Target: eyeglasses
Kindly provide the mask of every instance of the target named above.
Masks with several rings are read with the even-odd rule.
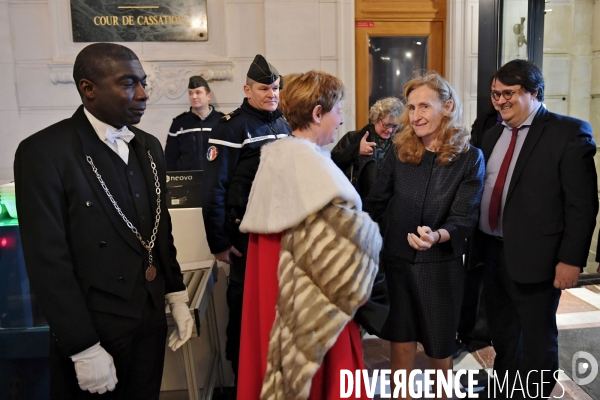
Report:
[[[492,90],[491,92],[491,96],[494,101],[496,101],[500,100],[500,96],[504,97],[504,99],[509,100],[513,97],[515,93],[517,93],[519,89],[517,91],[513,90],[505,90],[501,92]]]
[[[381,121],[383,120],[379,120],[379,121],[383,128],[387,130],[388,129],[392,129],[392,131],[396,131],[399,127],[399,125],[397,124],[385,124]]]

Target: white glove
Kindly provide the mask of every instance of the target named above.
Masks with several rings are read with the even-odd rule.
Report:
[[[169,293],[165,297],[170,307],[172,316],[176,323],[177,327],[170,335],[168,345],[174,352],[185,343],[191,337],[193,329],[193,320],[187,303],[189,300],[187,290],[182,290],[184,291]]]
[[[79,386],[82,390],[102,394],[108,391],[113,391],[118,381],[112,356],[97,342],[95,345],[81,352],[70,357],[74,363],[77,378]]]

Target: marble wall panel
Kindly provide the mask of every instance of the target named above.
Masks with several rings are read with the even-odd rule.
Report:
[[[463,108],[463,118],[462,122],[465,127],[470,131],[473,124],[477,116],[477,99],[469,99],[464,101]]]
[[[211,89],[213,92],[213,103],[219,110],[225,113],[231,111],[239,106],[245,96],[243,89],[243,87],[246,81],[246,75],[249,67],[254,57],[252,54],[252,57],[235,59],[232,60],[234,64],[233,73],[233,77],[231,80],[223,81],[213,81],[209,82]]]
[[[326,57],[333,58],[337,57],[338,40],[337,39],[338,27],[337,14],[338,16],[337,4],[333,3],[319,3],[320,41],[320,54],[321,58]]]
[[[15,81],[15,63],[0,63],[0,110],[7,111],[9,110],[14,111],[18,111],[18,106]]]
[[[64,107],[62,108],[58,108],[52,109],[48,108],[39,110],[40,109],[29,110],[31,109],[21,109],[19,114],[20,118],[20,131],[18,134],[18,140],[22,140],[54,123],[70,117],[75,113],[77,107]]]
[[[446,65],[446,77],[450,83],[461,96],[464,85],[464,76],[462,73],[464,68],[462,68],[463,60],[458,58],[465,52],[466,38],[466,29],[449,29],[448,33],[445,37]],[[449,3],[447,9],[448,25],[456,25],[465,26],[465,3],[461,0],[458,1]]]
[[[591,78],[591,85],[590,94],[593,95],[600,96],[600,52],[595,52],[592,57]]]
[[[41,3],[20,4],[16,3],[10,4],[11,27],[15,60],[44,60],[52,58],[52,38],[50,26],[50,19],[48,13],[47,4]]]
[[[315,0],[264,0],[265,3],[277,3],[302,2],[315,2]]]
[[[593,131],[595,140],[597,145],[600,145],[600,97],[594,97],[590,102],[590,117],[589,121],[592,126]],[[600,170],[600,160],[598,160],[596,164],[598,169]]]
[[[547,96],[558,95],[567,95],[569,92],[570,63],[571,57],[568,55],[560,55],[544,54],[543,62],[544,70],[543,72],[545,81],[545,92]]]
[[[265,12],[263,3],[234,3],[228,5],[227,20],[228,24],[231,28],[228,38],[229,57],[253,57],[257,54],[263,54],[265,51]]]
[[[269,58],[269,62],[276,66],[279,72],[284,75],[291,73],[297,73],[306,72],[313,69],[320,70],[322,61],[319,59],[299,59],[293,60],[285,59]]]
[[[548,110],[556,113],[564,115],[568,115],[568,99],[566,96],[562,97],[554,96],[546,96],[543,102]]]
[[[478,42],[479,28],[478,24],[479,20],[479,0],[473,1],[468,1],[468,7],[467,30],[467,39],[470,44],[469,49],[471,55],[478,55]]]
[[[570,50],[572,54],[581,55],[589,55],[591,51],[592,38],[591,31],[592,33],[593,9],[593,4],[594,0],[579,0],[574,3],[573,24],[573,42],[571,50]]]
[[[13,47],[11,30],[10,17],[11,19],[10,10],[10,6],[8,2],[0,2],[0,62],[6,62],[13,59]]]
[[[544,43],[544,53],[569,53],[572,44],[573,26],[573,5],[557,5],[552,2],[552,5],[547,7],[552,9],[552,12],[547,12],[545,16]]]
[[[590,113],[590,102],[591,98],[589,97],[574,98],[571,96],[568,106],[568,112],[565,114],[585,121],[589,121],[591,116]]]
[[[269,22],[265,26],[266,45],[270,59],[293,60],[320,60],[320,38],[319,3],[315,1],[289,1],[284,2],[265,2],[265,20]]]
[[[477,83],[478,35],[478,22],[479,12],[478,1],[472,0],[457,0],[448,2],[447,41],[447,53],[446,64],[447,78],[457,92],[463,104],[463,117],[461,122],[469,128],[476,117],[477,91]]]
[[[592,51],[600,51],[600,1],[595,1],[593,6],[592,19]]]
[[[14,155],[19,142],[23,139],[20,134],[21,128],[21,124],[18,111],[0,111],[0,119],[2,122],[2,133],[0,137],[2,144],[0,147],[0,180],[13,180],[13,167]]]
[[[320,62],[320,66],[319,68],[320,70],[336,76],[338,75],[338,70],[339,64],[337,60],[326,59],[322,59]],[[354,90],[354,88],[352,87],[348,87],[348,82],[344,82],[345,87],[346,85],[346,92]]]
[[[227,0],[227,4],[245,3],[252,3],[263,4],[264,2],[264,0]]]
[[[478,85],[477,78],[478,58],[471,56],[468,60],[468,69],[471,73],[467,74],[467,89],[464,94],[465,98],[477,99],[477,91]],[[489,82],[483,82],[480,84],[484,85],[489,86]]]
[[[591,56],[572,56],[570,75],[569,115],[585,120],[589,120],[589,112],[590,90],[592,77],[591,74]]]
[[[49,70],[46,64],[19,64],[16,69],[16,82],[18,101],[21,109],[38,109],[40,110],[58,108],[66,108],[68,109],[77,107],[81,102],[74,83],[64,84],[53,84],[49,77]]]

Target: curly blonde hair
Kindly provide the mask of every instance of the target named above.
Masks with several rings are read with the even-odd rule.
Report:
[[[441,133],[438,139],[441,143],[438,155],[438,163],[445,166],[458,159],[460,155],[468,151],[470,144],[470,133],[465,126],[461,124],[462,112],[462,104],[453,87],[435,71],[417,76],[404,85],[404,98],[407,99],[411,92],[425,85],[438,94],[439,99],[444,105],[449,99],[453,105],[443,118],[440,127]],[[426,150],[425,146],[420,138],[416,135],[413,127],[410,122],[408,109],[406,106],[399,122],[403,129],[392,139],[396,149],[397,157],[403,162],[414,165],[419,165]]]
[[[402,103],[399,98],[393,97],[388,97],[380,99],[373,104],[370,109],[369,114],[369,120],[371,124],[375,124],[377,121],[381,120],[388,115],[392,122],[398,121],[404,109],[404,105]]]

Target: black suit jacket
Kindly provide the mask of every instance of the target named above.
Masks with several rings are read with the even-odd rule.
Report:
[[[128,208],[126,195],[118,181],[119,177],[107,150],[112,151],[100,140],[80,107],[72,117],[51,126],[22,141],[17,150],[14,164],[17,206],[23,250],[30,283],[44,311],[54,336],[64,356],[71,356],[99,342],[89,310],[141,319],[141,310],[134,307],[134,293],[148,293],[134,289],[143,282],[142,273],[147,253],[119,215],[103,190],[86,159],[86,155],[90,156],[117,203],[127,215],[133,213]],[[149,149],[155,161],[161,187],[161,218],[155,245],[155,256],[158,273],[155,280],[145,284],[155,303],[164,308],[164,294],[185,289],[173,244],[170,219],[166,204],[164,156],[159,141],[151,135],[133,127],[128,127],[136,136],[130,143],[142,167],[154,218],[156,211],[156,197],[153,174],[147,154]]]
[[[596,152],[590,124],[584,121],[548,112],[542,105],[533,121],[517,160],[508,191],[502,219],[506,263],[509,274],[515,281],[523,283],[534,283],[554,278],[556,265],[559,261],[581,267],[585,267],[598,209],[598,196],[596,172],[593,158]],[[487,162],[504,128],[501,124],[486,131],[481,142],[481,147]]]

